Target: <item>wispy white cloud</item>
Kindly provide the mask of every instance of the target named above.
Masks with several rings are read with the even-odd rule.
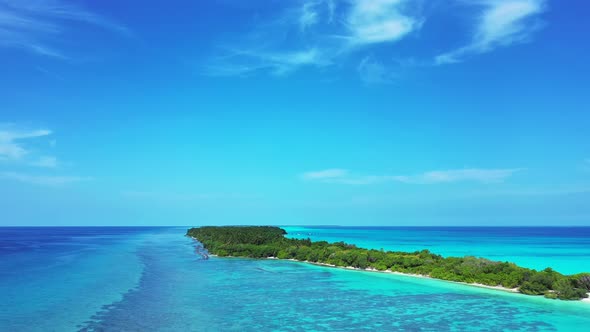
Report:
[[[319,171],[307,172],[302,174],[303,179],[311,181],[357,185],[364,185],[391,182],[414,184],[433,184],[463,182],[495,183],[504,181],[515,173],[524,170],[519,168],[511,169],[466,169],[435,171],[431,171],[413,175],[355,175],[344,169],[331,169]]]
[[[0,168],[0,180],[7,180],[36,185],[57,186],[91,180],[89,177],[72,176],[68,175],[43,174],[31,173],[33,167],[38,168],[52,169],[51,172],[54,172],[63,165],[56,157],[45,153],[42,149],[43,145],[47,149],[53,149],[55,146],[55,139],[48,139],[53,132],[48,129],[30,129],[11,124],[0,124]]]
[[[387,67],[378,61],[375,60],[371,57],[366,57],[358,64],[357,70],[362,81],[367,84],[382,84],[393,83],[395,76],[391,69]]]
[[[129,30],[125,27],[84,9],[69,2],[61,0],[42,0],[32,1],[10,0],[0,0],[0,46],[23,49],[38,55],[62,59],[69,57],[56,46],[60,38],[64,38],[64,34],[72,29],[67,22],[73,22],[107,29],[125,35],[130,35]]]
[[[205,65],[204,73],[213,76],[241,76],[257,72],[266,72],[276,75],[285,75],[303,68],[321,69],[351,63],[350,58],[356,57],[360,64],[357,69],[362,81],[371,83],[388,82],[396,71],[392,69],[405,65],[425,67],[460,62],[471,55],[486,53],[496,49],[530,40],[534,32],[543,26],[539,16],[547,10],[547,0],[457,0],[443,4],[459,4],[452,9],[466,13],[477,11],[469,18],[476,23],[469,28],[471,37],[463,46],[446,52],[419,58],[411,57],[401,61],[391,61],[396,55],[392,53],[387,61],[383,56],[385,50],[391,50],[393,45],[420,31],[430,16],[449,12],[442,10],[433,10],[436,6],[421,0],[303,0],[286,4],[286,9],[272,17],[262,17],[259,24],[238,41],[230,42],[232,46],[222,48],[222,55],[215,57]],[[368,57],[366,53],[379,54],[381,58]],[[420,39],[412,40],[419,43]]]
[[[46,129],[40,129],[30,130],[19,128],[10,124],[0,124],[0,160],[6,160],[13,161],[20,160],[30,153],[23,142],[24,140],[37,138],[47,136],[51,134],[51,131]]]
[[[311,47],[310,49],[288,52],[267,53],[263,51],[244,50],[235,52],[232,58],[240,58],[238,61],[228,62],[226,58],[217,59],[216,63],[206,67],[204,73],[211,76],[244,76],[259,71],[269,71],[274,75],[281,76],[292,72],[304,66],[319,67],[330,65],[330,61],[324,57],[320,50]]]
[[[36,185],[49,186],[60,186],[79,182],[92,180],[93,179],[88,177],[68,176],[60,176],[38,175],[34,175],[17,172],[0,172],[0,179],[11,180],[24,183]]]
[[[396,176],[392,177],[393,180],[406,183],[423,184],[427,184],[446,183],[464,181],[470,181],[486,183],[498,182],[502,182],[517,172],[524,170],[520,168],[514,168],[512,169],[464,169],[440,171],[431,171],[416,175],[404,176]]]
[[[317,7],[321,5],[321,1],[312,1],[303,3],[299,19],[300,28],[303,30],[307,29],[318,23],[319,19],[320,13]]]
[[[403,7],[407,5],[409,1],[403,0],[374,0],[370,1],[362,0],[354,1],[346,20],[349,35],[346,36],[353,45],[362,45],[396,41],[404,37],[411,32],[419,28],[422,20],[402,13]]]
[[[254,72],[265,71],[275,75],[285,75],[306,67],[324,68],[336,64],[349,55],[375,44],[392,43],[400,40],[412,32],[420,28],[422,20],[415,15],[406,14],[406,8],[411,7],[414,1],[404,0],[353,0],[349,1],[317,0],[306,0],[296,6],[288,8],[276,17],[270,18],[247,35],[248,37],[225,49],[225,54],[213,58],[205,67],[204,73],[213,76],[243,76]]]
[[[530,39],[531,35],[541,25],[538,16],[546,10],[546,0],[480,0],[469,3],[481,6],[484,8],[478,19],[477,25],[473,34],[472,41],[467,45],[452,51],[438,55],[435,59],[435,64],[446,64],[459,62],[469,55],[490,52],[496,48],[526,41]]]

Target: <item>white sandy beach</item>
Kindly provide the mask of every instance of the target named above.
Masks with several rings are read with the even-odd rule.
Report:
[[[336,265],[321,263],[305,261],[300,261],[293,259],[287,259],[293,261],[307,263],[322,266],[352,270],[374,272],[400,275],[418,278],[438,280],[452,283],[470,286],[490,289],[508,292],[515,293],[519,293],[517,288],[508,288],[500,286],[491,286],[478,283],[470,283],[453,281],[435,278],[426,275],[406,273],[396,271],[386,270],[380,271],[376,269],[372,268],[361,269],[349,266],[343,267],[336,266]]]

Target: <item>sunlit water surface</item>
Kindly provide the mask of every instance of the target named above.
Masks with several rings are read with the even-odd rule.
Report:
[[[431,280],[377,273],[342,270],[286,261],[237,259],[233,258],[202,260],[194,252],[195,241],[183,236],[186,228],[0,228],[0,331],[270,331],[348,331],[371,330],[438,331],[461,330],[496,331],[503,330],[526,331],[586,331],[590,325],[590,303],[554,301]],[[371,230],[348,229],[348,234],[361,233],[358,245],[384,246],[382,231],[373,230],[375,241],[371,244]],[[312,237],[338,237],[318,230],[298,228],[289,231],[313,233]],[[433,233],[425,230],[421,238],[435,244],[437,239],[428,239]],[[566,260],[578,260],[580,267],[589,262],[578,256]],[[565,241],[548,238],[547,247]],[[543,261],[558,262],[562,256],[548,257]],[[504,252],[509,257],[520,257],[521,253]],[[472,250],[487,246],[480,241]],[[448,243],[444,247],[453,253],[452,244]],[[338,239],[353,242],[354,236]],[[455,252],[461,252],[459,243]]]

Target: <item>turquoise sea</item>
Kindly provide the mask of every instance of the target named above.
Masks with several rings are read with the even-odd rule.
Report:
[[[291,238],[310,238],[314,240],[325,240],[331,242],[344,241],[364,248],[392,250],[409,252],[427,249],[434,253],[446,256],[462,256],[469,255],[488,258],[493,260],[514,262],[519,265],[540,270],[550,267],[564,274],[573,274],[581,272],[590,272],[590,227],[354,227],[315,226],[311,227],[283,227]]]
[[[187,227],[147,228],[105,227],[53,228],[0,228],[0,331],[363,331],[587,331],[590,326],[590,303],[555,301],[433,280],[379,273],[344,270],[288,261],[227,258],[202,259],[194,253],[195,241],[184,236]],[[590,271],[590,228],[452,228],[286,227],[292,236],[348,242],[367,247],[402,250],[428,249],[446,255],[478,255],[500,260],[509,259],[534,268],[551,266],[564,273]]]

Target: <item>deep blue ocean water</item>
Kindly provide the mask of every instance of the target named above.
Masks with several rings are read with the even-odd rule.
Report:
[[[0,331],[336,331],[388,330],[419,331],[587,331],[590,324],[590,303],[555,301],[432,280],[378,273],[344,270],[287,261],[222,258],[203,260],[194,253],[196,242],[184,236],[186,228],[152,228],[98,227],[94,228],[0,228]],[[417,229],[331,228],[287,228],[293,235],[342,240],[364,246],[405,250],[415,246],[448,255],[496,253],[496,257],[519,257],[526,263],[554,266],[566,260],[561,270],[588,270],[588,229],[515,229],[511,236],[507,229],[470,229],[454,230],[429,228]],[[535,252],[544,257],[538,261]]]

